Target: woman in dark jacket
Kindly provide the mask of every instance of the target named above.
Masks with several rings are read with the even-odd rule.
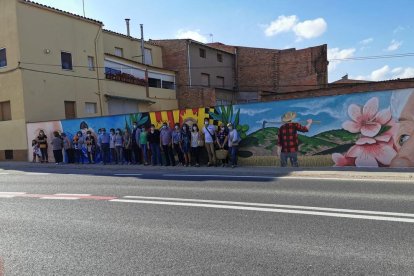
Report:
[[[41,163],[45,163],[44,162],[48,163],[48,146],[47,137],[42,129],[41,129],[37,138],[37,142],[38,142],[41,153]]]

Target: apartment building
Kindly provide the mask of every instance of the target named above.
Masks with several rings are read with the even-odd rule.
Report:
[[[76,15],[26,0],[0,0],[0,80],[0,130],[2,134],[0,141],[0,159],[23,160],[27,159],[26,122],[33,122],[59,120],[67,118],[101,116],[128,113],[173,109],[178,107],[176,92],[176,72],[163,68],[162,48],[147,42],[142,47],[141,40],[133,37],[104,30],[102,22]]]

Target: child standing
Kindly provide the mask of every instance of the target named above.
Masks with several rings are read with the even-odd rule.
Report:
[[[40,162],[41,160],[41,152],[39,146],[39,145],[36,140],[32,140],[33,156],[33,161],[31,162],[36,163],[36,157]]]

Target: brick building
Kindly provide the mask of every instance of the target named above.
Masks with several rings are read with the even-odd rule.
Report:
[[[293,49],[282,50],[232,46],[219,43],[205,44],[188,39],[173,39],[171,40],[150,40],[156,45],[163,47],[163,62],[167,69],[177,71],[177,95],[180,108],[208,106],[235,103],[260,101],[262,92],[281,93],[307,90],[311,88],[322,88],[327,86],[327,45],[323,45],[299,50]]]

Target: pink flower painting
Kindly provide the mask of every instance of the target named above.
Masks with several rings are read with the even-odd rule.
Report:
[[[369,167],[389,166],[392,160],[397,154],[396,147],[394,143],[395,125],[392,121],[391,109],[389,108],[379,111],[379,98],[373,97],[362,106],[351,104],[348,108],[348,114],[351,120],[344,122],[342,126],[347,131],[360,134],[359,138],[351,148],[343,155],[335,152],[332,156],[335,166],[346,166]]]

